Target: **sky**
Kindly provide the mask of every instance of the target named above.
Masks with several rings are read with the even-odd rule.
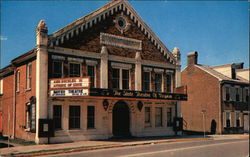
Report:
[[[199,53],[198,60],[198,64],[211,65],[218,65],[239,62],[244,62],[244,67],[249,69],[249,22],[248,1],[135,1],[128,1],[146,23],[166,46],[171,52],[175,46],[181,50],[181,58],[182,70],[186,65],[186,59],[188,53],[196,51]],[[45,19],[50,34],[79,18],[84,16],[109,2],[110,1],[64,1],[60,0],[48,1],[15,1],[1,0],[1,30],[0,34],[1,38],[1,61],[0,66],[2,68],[8,65],[12,59],[34,48],[35,46],[35,30],[38,23],[41,19]]]

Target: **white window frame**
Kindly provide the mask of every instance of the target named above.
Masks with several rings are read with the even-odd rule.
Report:
[[[62,68],[61,66],[62,70],[62,74],[61,78],[65,77],[64,76],[64,61],[62,60],[53,60],[52,63],[52,75],[54,75],[54,62],[61,62],[62,64]]]
[[[143,88],[143,74],[144,72],[148,72],[149,74],[149,91],[152,91],[152,87],[151,78],[152,72],[147,70],[144,70],[142,73],[142,90]]]
[[[240,111],[235,111],[235,115],[234,122],[234,124],[235,122],[234,127],[237,127],[237,121],[236,116],[238,112],[239,118],[239,127],[241,127],[241,116],[240,118],[241,114],[240,116]]]
[[[20,90],[20,70],[17,70],[15,76],[16,82],[15,80],[16,86],[16,90],[15,88],[16,92],[19,92]]]
[[[78,77],[82,77],[82,64],[79,62],[69,62],[68,65],[68,70],[69,68],[68,72],[68,76],[71,77],[70,74],[70,64],[79,64],[80,66],[80,76]],[[74,75],[74,77],[75,77],[75,76]]]
[[[131,74],[130,69],[125,68],[121,68],[119,69],[120,71],[119,70],[120,75],[120,79],[119,77],[120,85],[120,89],[123,89],[123,79],[122,70],[128,70],[129,74],[129,89],[124,89],[127,90],[131,90]]]
[[[3,94],[3,79],[0,79],[0,95]]]
[[[97,83],[96,79],[97,81],[96,76],[96,66],[94,65],[86,65],[87,67],[87,76],[89,76],[88,73],[88,66],[93,66],[94,68],[94,88],[96,88],[98,86],[96,85]]]
[[[159,92],[164,92],[164,80],[163,73],[161,72],[155,72],[155,74],[161,74],[161,91]],[[156,89],[153,91],[158,92],[160,91],[156,91]],[[154,87],[155,85],[155,80],[154,82]],[[155,88],[156,88],[156,87],[155,86]]]
[[[152,109],[151,108],[153,107],[149,106],[145,106],[144,108],[144,123],[145,127],[152,127],[152,118],[151,117],[152,113]],[[145,121],[146,119],[146,115],[145,108],[148,107],[149,109],[149,122],[147,122]]]
[[[26,90],[30,90],[32,85],[32,70],[33,72],[32,68],[32,64],[30,63],[29,63],[26,65]],[[30,72],[30,65],[31,67],[31,75]]]

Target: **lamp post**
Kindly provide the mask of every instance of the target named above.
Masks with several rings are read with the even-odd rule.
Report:
[[[205,116],[206,110],[203,109],[202,111],[203,121],[203,125],[204,137],[205,139]]]

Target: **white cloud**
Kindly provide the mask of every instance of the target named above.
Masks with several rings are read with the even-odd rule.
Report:
[[[0,35],[0,40],[7,40],[7,37],[1,36]]]

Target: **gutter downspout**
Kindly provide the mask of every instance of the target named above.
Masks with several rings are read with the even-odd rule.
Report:
[[[13,129],[12,132],[13,130],[12,136],[13,140],[15,137],[15,133],[16,119],[16,69],[14,66],[14,80],[13,78],[14,81],[13,86],[14,84],[13,93]]]
[[[222,132],[222,111],[221,106],[222,108],[222,101],[221,103],[222,98],[221,100],[222,96],[222,81],[219,81],[219,133],[221,136]]]

